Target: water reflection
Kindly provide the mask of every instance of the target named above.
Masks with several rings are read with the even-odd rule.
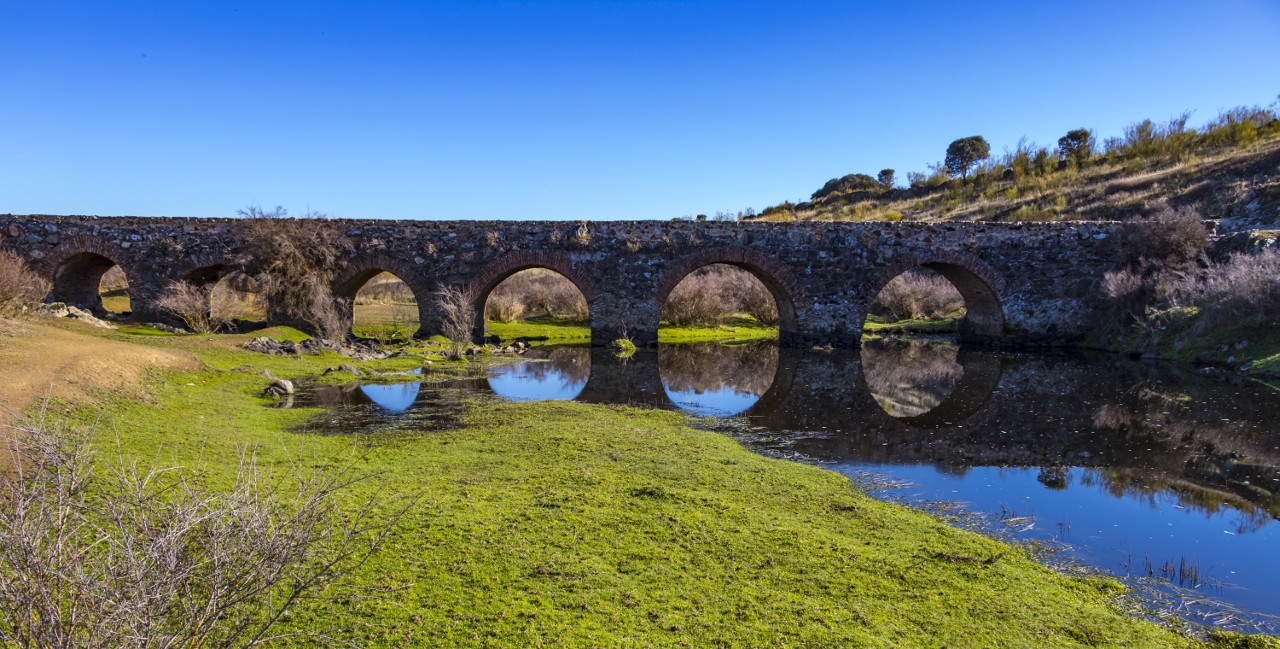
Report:
[[[664,391],[670,401],[679,408],[701,416],[727,417],[744,412],[757,403],[773,384],[778,365],[779,348],[773,341],[734,345],[714,343],[664,346],[658,350],[658,367]]]
[[[912,340],[896,338],[885,338],[865,341],[862,345],[862,358],[867,386],[873,398],[890,415],[896,417],[913,417],[921,415],[937,407],[954,391],[965,371],[956,358],[960,348],[955,342],[946,340]]]
[[[417,398],[421,383],[411,383],[380,385],[361,385],[359,389],[364,396],[372,403],[389,412],[401,412],[410,408]]]
[[[1188,372],[1113,359],[993,353],[960,349],[948,343],[870,342],[861,352],[789,353],[772,344],[663,347],[620,360],[602,350],[560,349],[529,362],[494,369],[489,379],[422,386],[409,407],[403,405],[413,387],[393,399],[375,399],[361,389],[345,388],[327,401],[363,414],[340,425],[364,431],[381,421],[433,417],[439,427],[465,395],[496,394],[506,399],[575,398],[581,401],[642,404],[722,417],[726,429],[760,452],[813,460],[850,475],[879,474],[912,486],[886,492],[886,497],[912,502],[959,501],[966,509],[1011,521],[1021,539],[1069,543],[1073,557],[1120,574],[1156,575],[1251,610],[1280,615],[1280,565],[1271,560],[1280,538],[1275,521],[1280,512],[1280,396],[1261,385],[1216,381]]]
[[[530,358],[539,359],[546,362],[528,362],[500,365],[492,369],[488,380],[490,389],[496,394],[511,401],[571,400],[577,398],[586,385],[591,371],[591,359],[589,350],[585,348],[566,347],[556,349],[548,353],[536,350],[530,354]]]

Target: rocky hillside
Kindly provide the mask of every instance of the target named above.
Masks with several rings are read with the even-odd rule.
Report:
[[[1121,220],[1147,213],[1165,202],[1173,206],[1192,205],[1207,219],[1220,219],[1219,232],[1280,228],[1280,120],[1275,109],[1233,109],[1198,130],[1185,128],[1185,118],[1161,127],[1146,121],[1127,128],[1125,138],[1114,138],[1075,157],[1059,148],[1049,149],[1021,145],[1014,151],[980,163],[963,178],[952,174],[941,164],[932,166],[932,174],[907,174],[911,186],[904,188],[876,182],[862,173],[831,180],[807,202],[781,204],[744,218],[764,220],[1050,221],[1061,220]]]

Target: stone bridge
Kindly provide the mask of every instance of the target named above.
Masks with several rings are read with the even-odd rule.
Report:
[[[638,343],[655,342],[662,307],[671,290],[689,273],[707,264],[728,263],[750,271],[772,292],[780,315],[783,344],[852,346],[859,341],[867,308],[887,281],[912,267],[932,268],[955,284],[965,300],[969,316],[961,323],[962,337],[975,341],[1005,344],[1052,344],[1080,339],[1088,333],[1088,300],[1098,292],[1102,275],[1119,260],[1105,238],[1115,223],[974,223],[622,221],[580,222],[333,220],[328,221],[354,241],[354,249],[335,272],[334,293],[349,314],[355,292],[379,272],[391,272],[407,283],[417,297],[422,337],[440,331],[440,318],[431,295],[448,285],[469,291],[480,306],[500,281],[525,268],[547,268],[563,274],[579,288],[589,304],[593,342],[601,345],[626,333]],[[210,287],[230,270],[244,220],[230,219],[0,215],[0,246],[17,251],[52,283],[48,299],[99,309],[98,282],[111,266],[119,265],[128,277],[131,308],[142,317],[160,318],[155,301],[178,279]]]

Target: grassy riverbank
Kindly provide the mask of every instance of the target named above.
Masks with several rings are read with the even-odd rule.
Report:
[[[541,317],[509,323],[486,320],[485,327],[487,334],[500,336],[504,341],[513,341],[520,338],[546,343],[561,344],[576,344],[587,343],[591,341],[590,323],[551,317]]]
[[[915,333],[920,334],[946,334],[955,332],[957,323],[956,319],[925,320],[907,319],[909,320],[892,321],[873,315],[868,315],[864,323],[864,337]]]
[[[779,332],[778,327],[762,325],[757,319],[744,315],[737,315],[726,319],[720,324],[712,326],[682,326],[664,325],[659,328],[658,339],[660,343],[689,343],[714,341],[729,342],[745,342],[758,340],[777,339]]]
[[[778,328],[761,325],[757,320],[748,316],[735,316],[718,325],[677,327],[665,324],[660,327],[658,337],[660,343],[688,343],[714,341],[731,342],[742,342],[778,338]],[[591,338],[589,322],[566,321],[553,318],[537,318],[509,323],[486,321],[486,333],[499,335],[505,342],[521,338],[559,344],[572,344],[589,342]]]
[[[260,368],[291,378],[334,365],[333,359],[268,357],[240,350],[236,336],[165,336],[86,332],[88,336],[182,350],[195,356],[203,370],[155,370],[145,385],[59,401],[51,413],[81,424],[96,421],[104,442],[119,438],[127,455],[196,464],[214,482],[231,479],[237,444],[256,445],[266,467],[297,456],[318,467],[339,465],[355,454],[356,470],[379,475],[349,491],[351,502],[395,492],[418,496],[395,539],[358,577],[379,599],[343,598],[294,610],[286,631],[349,626],[367,646],[666,646],[942,646],[1181,646],[1189,641],[1121,613],[1114,604],[1121,587],[1109,579],[1065,577],[1035,562],[1025,551],[952,527],[922,513],[873,500],[833,471],[753,455],[727,437],[689,427],[686,417],[669,412],[562,402],[486,404],[468,411],[464,428],[381,439],[308,434],[304,424],[318,411],[278,410],[257,396],[265,385]],[[417,360],[404,356],[365,364],[389,371]],[[436,363],[432,371],[465,371],[466,363]]]

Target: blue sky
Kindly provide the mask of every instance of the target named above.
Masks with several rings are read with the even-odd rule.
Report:
[[[1072,127],[1094,127],[1103,138],[1144,117],[1162,120],[1191,109],[1195,125],[1234,105],[1270,105],[1280,92],[1280,1],[1019,3],[687,2],[360,2],[356,3],[0,2],[0,212],[224,217],[251,203],[353,218],[480,219],[662,219],[804,199],[831,177],[885,168],[922,171],[956,138],[981,134],[1000,152],[1023,136],[1048,145]]]

